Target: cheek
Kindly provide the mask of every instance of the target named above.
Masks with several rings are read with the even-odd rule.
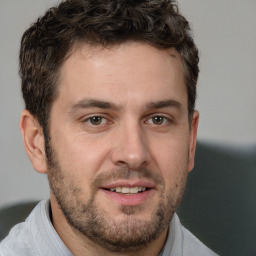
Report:
[[[101,169],[106,157],[107,153],[106,143],[103,143],[101,140],[84,138],[86,136],[76,136],[70,137],[59,134],[58,138],[55,139],[55,149],[57,153],[59,161],[61,165],[67,172],[71,172],[75,174],[81,178],[85,177],[87,179]]]
[[[62,140],[57,140],[56,137],[54,141],[57,143],[53,143],[52,147],[56,153],[57,158],[64,180],[63,187],[69,183],[70,190],[75,189],[74,191],[81,191],[76,195],[82,202],[87,198],[91,198],[91,185],[94,178],[96,174],[100,169],[104,160],[103,147],[99,147],[96,143],[87,143],[81,138],[74,138],[70,139],[67,137],[62,137]]]
[[[180,136],[169,138],[165,138],[164,140],[155,142],[155,149],[153,154],[154,162],[157,166],[156,167],[161,173],[165,181],[166,187],[168,189],[172,188],[173,189],[178,188],[183,182],[185,176],[186,178],[188,171],[188,164],[189,144],[189,140],[188,136],[184,135],[185,136],[179,137]]]

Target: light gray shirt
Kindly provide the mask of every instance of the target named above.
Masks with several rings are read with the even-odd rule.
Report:
[[[26,221],[13,227],[9,234],[0,244],[0,256],[73,256],[67,248],[58,235],[53,226],[50,219],[49,212],[50,207],[49,200],[42,200],[35,208],[26,220]],[[160,256],[215,256],[217,255],[204,245],[186,229],[181,224],[177,215],[175,214],[171,222],[167,239],[163,249],[159,255]]]

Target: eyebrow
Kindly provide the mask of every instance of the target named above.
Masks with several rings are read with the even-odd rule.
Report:
[[[116,110],[120,108],[115,104],[105,101],[93,99],[82,99],[82,100],[75,104],[70,107],[70,111],[68,112],[74,112],[78,109],[95,108],[108,109],[112,109]]]
[[[175,100],[164,100],[162,101],[152,102],[147,104],[147,109],[158,109],[163,108],[172,107],[180,109],[182,104],[179,102]]]
[[[69,112],[74,112],[79,109],[95,108],[106,109],[118,110],[121,109],[121,106],[106,101],[94,99],[82,99],[77,103],[71,106]],[[146,109],[148,110],[152,109],[156,109],[172,107],[180,109],[181,107],[181,103],[175,100],[174,100],[168,99],[170,100],[165,100],[153,102],[146,104]]]

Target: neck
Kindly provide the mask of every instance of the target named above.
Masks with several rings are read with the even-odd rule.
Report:
[[[118,252],[113,252],[106,249],[93,242],[78,231],[71,227],[64,216],[56,201],[54,197],[51,196],[52,221],[54,227],[59,236],[71,253],[75,256],[87,255],[88,256],[96,256],[100,255],[109,256],[116,256],[120,255],[131,256],[145,256],[143,255],[152,256],[157,256],[163,248],[167,235],[168,229],[164,230],[154,241],[141,249],[139,249],[136,251],[122,253]]]

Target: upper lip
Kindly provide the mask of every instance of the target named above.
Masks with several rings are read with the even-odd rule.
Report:
[[[150,181],[136,180],[138,181],[126,180],[119,180],[121,181],[117,181],[101,186],[101,187],[105,189],[109,189],[119,187],[129,187],[127,188],[136,187],[141,187],[154,188],[155,186],[156,185],[152,182]]]

